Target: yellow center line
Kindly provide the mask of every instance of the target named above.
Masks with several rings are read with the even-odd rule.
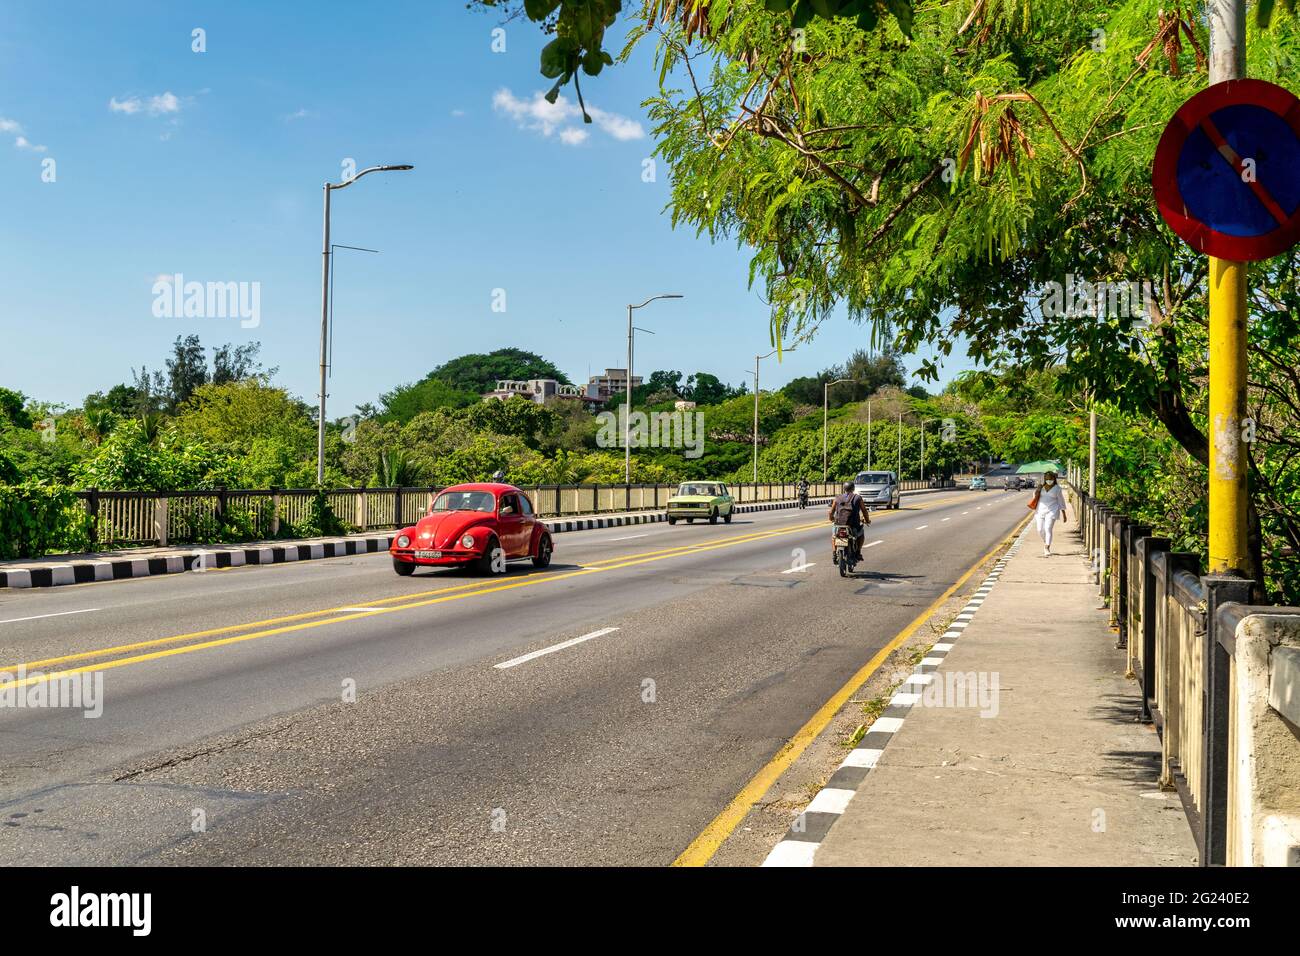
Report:
[[[370,617],[389,612],[419,608],[454,600],[571,578],[601,571],[614,570],[825,527],[824,521],[750,533],[595,561],[577,570],[562,573],[533,571],[507,583],[476,582],[314,611],[282,616],[261,621],[227,626],[44,659],[0,668],[0,676],[60,664],[140,650],[225,634],[233,636],[130,656],[111,661],[37,675],[0,683],[2,690],[96,670],[101,670],[288,633]],[[916,510],[939,506],[942,502],[919,506]],[[366,611],[354,612],[357,607],[372,608]],[[411,598],[431,598],[414,602]],[[249,634],[236,634],[252,629]]]
[[[821,733],[844,705],[896,650],[914,633],[995,554],[1015,538],[1031,517],[1025,516],[1010,535],[978,560],[949,588],[854,674],[749,781],[745,786],[673,862],[672,866],[687,867],[704,866],[768,790]]]

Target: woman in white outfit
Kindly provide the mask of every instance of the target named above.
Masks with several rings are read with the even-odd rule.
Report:
[[[1044,556],[1050,556],[1053,531],[1053,526],[1058,518],[1065,519],[1066,515],[1064,494],[1058,482],[1056,472],[1045,473],[1042,487],[1036,497],[1035,520],[1036,526],[1044,545]]]

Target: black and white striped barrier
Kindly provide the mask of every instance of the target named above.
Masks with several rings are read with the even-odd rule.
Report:
[[[885,749],[930,684],[956,641],[960,638],[1000,578],[1008,560],[1017,554],[1030,527],[1026,527],[1003,556],[998,559],[993,568],[935,645],[931,647],[909,678],[897,688],[888,705],[802,813],[798,815],[784,838],[771,851],[761,866],[768,867],[808,867],[813,865],[815,854],[833,825],[843,814],[871,770],[876,767]]]
[[[376,536],[343,538],[324,541],[237,548],[204,548],[157,557],[95,559],[62,563],[46,563],[28,568],[12,568],[0,571],[0,587],[26,588],[54,586],[143,577],[165,574],[292,562],[386,551],[392,539],[392,533]]]

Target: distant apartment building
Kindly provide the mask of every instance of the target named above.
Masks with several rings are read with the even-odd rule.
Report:
[[[627,389],[628,372],[626,368],[606,368],[604,375],[590,376],[588,389],[594,388],[601,401],[606,401],[616,394],[625,393]],[[634,389],[643,385],[643,377],[633,375],[631,385]]]
[[[556,398],[580,401],[589,407],[603,401],[592,384],[585,386],[562,384],[553,379],[535,379],[526,381],[510,380],[497,380],[495,388],[484,395],[484,400],[504,400],[516,395],[542,405],[547,399]]]

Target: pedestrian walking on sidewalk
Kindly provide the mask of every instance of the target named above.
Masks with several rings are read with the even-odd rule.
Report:
[[[1063,492],[1058,483],[1056,473],[1051,470],[1045,473],[1042,485],[1035,493],[1028,506],[1035,514],[1035,524],[1044,545],[1043,556],[1050,556],[1054,524],[1058,518],[1064,520],[1066,516],[1065,500]]]

